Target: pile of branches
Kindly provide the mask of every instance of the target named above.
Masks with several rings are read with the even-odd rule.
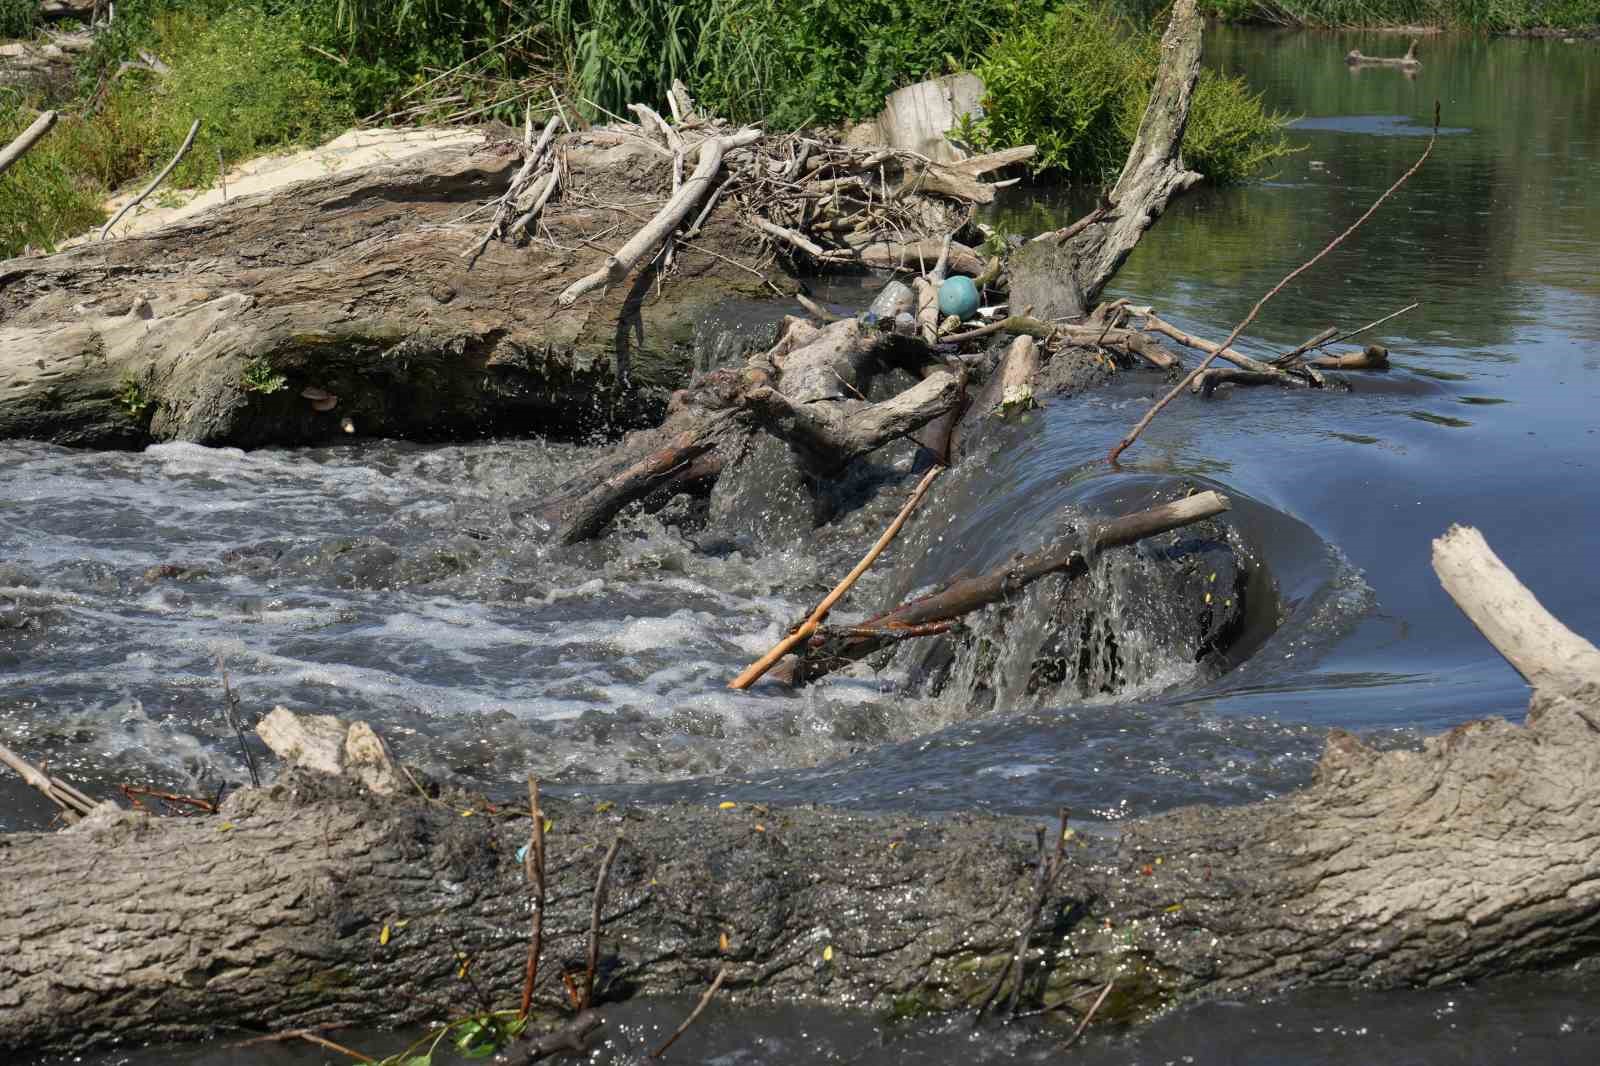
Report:
[[[730,204],[755,238],[806,267],[820,269],[858,268],[925,271],[943,253],[952,273],[980,276],[987,266],[975,249],[954,238],[970,227],[974,206],[992,202],[997,187],[978,178],[1034,156],[1032,145],[945,164],[902,149],[853,147],[802,134],[774,135],[753,127],[738,127],[699,110],[685,87],[678,83],[669,94],[670,119],[643,104],[630,105],[637,121],[615,120],[602,131],[655,152],[671,165],[671,194],[664,205],[597,271],[569,287],[560,297],[563,307],[651,262],[670,270],[678,241],[694,239],[718,205]],[[474,261],[493,239],[514,239],[531,232],[554,195],[570,186],[556,134],[566,116],[552,116],[535,142],[531,125],[525,131],[525,163],[498,204],[489,230],[465,255]]]

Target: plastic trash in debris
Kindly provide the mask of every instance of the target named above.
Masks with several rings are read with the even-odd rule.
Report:
[[[941,315],[954,315],[964,321],[971,317],[977,310],[980,302],[978,290],[972,279],[962,275],[956,275],[945,280],[939,287],[938,302]]]
[[[910,312],[915,310],[916,297],[911,287],[900,281],[896,280],[886,284],[869,305],[868,312],[882,319],[894,319],[902,312]]]

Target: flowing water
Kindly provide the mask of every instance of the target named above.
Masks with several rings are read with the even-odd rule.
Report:
[[[1392,746],[1486,714],[1521,716],[1526,690],[1441,593],[1428,565],[1429,541],[1454,522],[1473,523],[1552,610],[1579,632],[1600,640],[1600,599],[1592,560],[1600,503],[1600,60],[1595,44],[1427,37],[1419,74],[1345,68],[1344,52],[1400,53],[1399,37],[1221,30],[1208,36],[1208,63],[1248,78],[1272,106],[1296,115],[1296,153],[1265,183],[1185,195],[1134,252],[1114,290],[1218,341],[1266,289],[1347,225],[1421,152],[1438,99],[1444,123],[1430,163],[1368,226],[1264,310],[1242,347],[1270,356],[1333,324],[1350,329],[1416,301],[1422,305],[1365,337],[1392,348],[1394,370],[1350,378],[1351,392],[1236,391],[1177,403],[1113,471],[1096,461],[1157,394],[1154,375],[1124,374],[1113,386],[1048,406],[950,485],[850,602],[864,613],[904,590],[1041,543],[1066,511],[1125,509],[1174,479],[1226,489],[1246,552],[1270,580],[1254,597],[1244,661],[1209,670],[1138,634],[1151,609],[1126,579],[1097,589],[1128,628],[1136,674],[1121,691],[1080,701],[1001,685],[992,703],[899,694],[903,670],[842,674],[799,695],[727,693],[724,681],[773,642],[844,569],[899,501],[846,508],[843,537],[802,548],[699,529],[689,507],[631,519],[605,545],[555,551],[522,511],[594,449],[526,440],[436,447],[376,442],[253,454],[166,444],[132,455],[0,442],[0,741],[93,791],[126,781],[196,791],[246,779],[236,740],[221,715],[220,656],[249,721],[275,704],[372,720],[408,759],[482,788],[505,788],[531,768],[562,790],[629,799],[737,799],[1039,814],[1067,802],[1084,822],[1108,822],[1192,802],[1248,802],[1304,784],[1328,727],[1352,728]],[[1251,1063],[1597,1061],[1596,978],[1582,973],[1444,992],[1375,995],[1334,992],[1188,1008],[1130,1036],[1093,1038],[1077,1052],[1085,1062]],[[940,1026],[879,1031],[869,1020],[802,1008],[756,1016],[713,1011],[681,1044],[686,1062],[1054,1061],[1047,1041]],[[682,1007],[642,1004],[617,1013],[599,1061],[630,1061]],[[991,219],[1019,233],[1059,226],[1082,202],[1037,188],[1013,193]],[[0,777],[0,829],[45,825],[43,802]],[[111,1056],[106,1062],[242,1062],[238,1052],[199,1049]],[[321,1062],[324,1054],[275,1047],[250,1062]]]

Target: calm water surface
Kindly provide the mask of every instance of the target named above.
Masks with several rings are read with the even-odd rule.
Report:
[[[1072,705],[1018,698],[978,715],[958,701],[895,696],[895,673],[846,675],[799,696],[728,694],[724,680],[771,643],[843,568],[827,549],[697,540],[661,516],[633,519],[625,536],[577,553],[552,552],[519,512],[591,451],[528,441],[434,448],[382,443],[246,454],[165,444],[140,454],[80,453],[25,442],[0,447],[0,740],[89,787],[135,782],[211,790],[245,774],[219,710],[218,655],[253,719],[274,703],[374,720],[410,759],[492,789],[534,770],[568,790],[635,799],[736,797],[937,810],[1049,811],[1059,802],[1105,822],[1197,801],[1244,802],[1303,784],[1329,726],[1353,728],[1398,745],[1483,714],[1521,715],[1526,690],[1441,593],[1428,565],[1429,541],[1454,522],[1474,523],[1553,612],[1600,641],[1600,586],[1592,562],[1600,519],[1600,50],[1590,44],[1427,37],[1420,74],[1344,68],[1344,51],[1402,52],[1395,36],[1217,31],[1208,37],[1210,63],[1248,78],[1272,106],[1295,115],[1297,152],[1264,184],[1186,195],[1142,242],[1115,288],[1191,331],[1220,340],[1263,292],[1352,221],[1421,151],[1437,98],[1445,127],[1427,167],[1347,245],[1269,305],[1241,346],[1259,356],[1283,351],[1328,325],[1352,328],[1417,300],[1422,306],[1369,335],[1393,350],[1394,371],[1351,378],[1350,393],[1245,391],[1176,404],[1114,472],[1095,462],[1156,395],[1156,379],[1132,373],[1111,389],[1054,406],[947,491],[944,517],[921,523],[851,605],[861,611],[969,560],[1033,546],[1069,507],[1090,511],[1171,476],[1218,484],[1236,498],[1239,528],[1275,583],[1277,627],[1248,661],[1217,678],[1173,659],[1119,699]],[[1337,992],[1190,1008],[1132,1036],[1092,1039],[1078,1058],[1102,1063],[1600,1062],[1594,977],[1577,973],[1448,992],[1378,995]],[[938,1027],[881,1033],[867,1020],[799,1010],[754,1018],[713,1012],[681,1045],[685,1062],[1059,1061],[1046,1040]],[[629,1062],[682,1014],[677,1004],[624,1007],[596,1061]],[[1015,231],[1044,230],[1081,205],[1037,189],[1012,196],[995,214]],[[50,812],[1,780],[0,829],[43,825]],[[241,1053],[212,1048],[114,1057],[107,1062],[239,1062]],[[322,1061],[324,1055],[285,1048],[259,1053],[256,1063]],[[864,535],[885,517],[871,508],[850,517]]]

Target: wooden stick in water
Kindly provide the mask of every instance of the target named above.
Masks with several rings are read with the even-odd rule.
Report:
[[[828,594],[801,626],[730,682],[729,689],[746,690],[764,675],[780,660],[811,637],[825,619],[828,613],[870,567],[892,541],[933,483],[945,467],[935,466],[927,472],[897,516],[853,570]]]

